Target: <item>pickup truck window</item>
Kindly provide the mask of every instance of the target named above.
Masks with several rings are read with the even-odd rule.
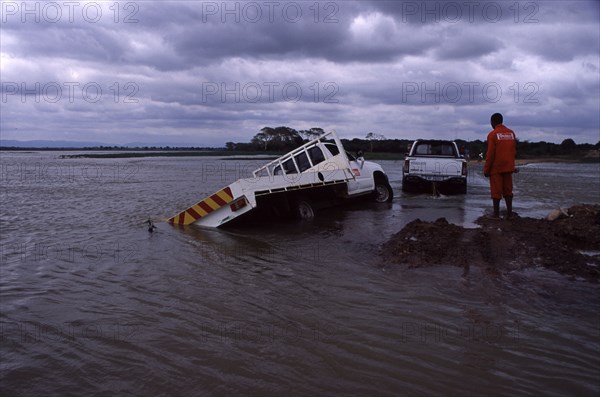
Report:
[[[435,143],[425,142],[423,143],[418,143],[414,151],[414,155],[420,155],[443,156],[447,156],[456,157],[457,155],[454,150],[453,145],[448,143]]]
[[[295,156],[300,172],[303,172],[308,169],[312,167],[310,163],[307,155],[306,152],[300,152],[299,154]]]
[[[301,152],[297,154],[294,158],[298,167],[301,173],[315,165],[325,160],[325,157],[322,151],[319,147],[314,146],[308,149],[308,157],[306,152]],[[283,168],[286,174],[292,174],[297,173],[297,170],[293,160],[290,158],[282,164]],[[282,172],[282,167],[278,165],[273,168],[273,175],[280,175]]]
[[[293,174],[297,173],[297,171],[294,163],[292,158],[289,159],[282,164],[286,174]]]
[[[339,150],[337,146],[338,145],[328,143],[324,145],[326,146],[326,147],[333,156],[335,156],[339,154]]]
[[[308,151],[310,158],[312,161],[313,166],[318,164],[325,160],[325,158],[322,151],[319,147],[315,146],[310,148],[309,147]]]

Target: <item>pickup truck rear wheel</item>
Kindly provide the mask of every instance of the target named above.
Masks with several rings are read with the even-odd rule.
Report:
[[[391,202],[393,199],[393,191],[391,187],[388,183],[377,181],[375,186],[374,193],[374,198],[376,202],[381,203]]]
[[[299,219],[304,220],[314,219],[314,210],[310,202],[306,198],[302,198],[297,200],[294,207],[295,216]]]

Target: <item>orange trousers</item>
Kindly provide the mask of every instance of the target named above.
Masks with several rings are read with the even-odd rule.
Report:
[[[513,193],[512,172],[502,173],[494,174],[490,175],[490,181],[491,199],[500,199],[503,197],[512,197]]]

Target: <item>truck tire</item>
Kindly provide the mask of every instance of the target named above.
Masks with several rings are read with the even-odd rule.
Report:
[[[295,202],[294,209],[294,214],[297,219],[304,220],[309,220],[314,218],[314,210],[312,205],[308,199],[304,198],[300,198]]]
[[[374,192],[373,196],[375,201],[379,203],[386,203],[392,202],[393,198],[393,190],[390,185],[386,182],[376,181],[375,186]]]

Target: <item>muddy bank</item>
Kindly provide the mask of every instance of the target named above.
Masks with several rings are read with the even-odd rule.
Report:
[[[509,220],[499,220],[482,217],[476,221],[480,228],[468,229],[448,223],[444,217],[434,222],[425,222],[418,219],[408,224],[382,246],[382,256],[387,263],[407,264],[411,267],[445,264],[463,267],[467,270],[471,266],[484,267],[488,272],[501,274],[514,270],[539,266],[568,275],[581,277],[594,282],[600,280],[600,205],[578,205],[567,209],[569,217],[553,220],[515,217]]]

